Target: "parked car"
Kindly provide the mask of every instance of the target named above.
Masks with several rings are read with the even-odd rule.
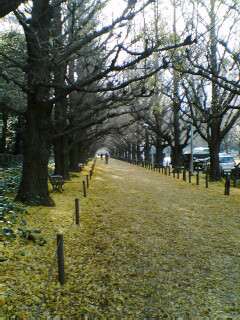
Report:
[[[240,179],[240,161],[239,163],[235,165],[234,169],[232,169],[231,173],[233,178],[234,176],[236,179]]]
[[[235,169],[236,164],[234,158],[231,154],[221,153],[219,155],[219,161],[220,169],[223,174],[228,173],[229,173],[234,169]]]
[[[165,156],[163,160],[163,166],[169,166],[171,163],[171,157],[169,156]]]
[[[209,160],[209,148],[207,147],[197,147],[193,149],[193,166],[194,170],[202,170],[206,168],[206,165]],[[185,168],[189,168],[190,167],[191,155],[190,153],[185,153],[184,156],[184,166]]]

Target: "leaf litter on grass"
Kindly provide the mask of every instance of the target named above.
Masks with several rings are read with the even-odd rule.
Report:
[[[42,207],[39,213],[30,213],[28,220],[34,228],[43,228],[47,238],[47,243],[44,247],[16,242],[10,249],[12,257],[1,274],[4,278],[4,294],[0,315],[10,319],[53,319],[57,317],[61,319],[210,319],[240,319],[239,253],[238,210],[239,201],[237,197],[231,200],[219,196],[218,185],[209,193],[203,188],[199,191],[193,186],[150,172],[113,160],[109,166],[99,163],[97,167],[97,176],[92,179],[88,199],[81,199],[81,227],[70,226],[74,209],[74,200],[81,192],[81,178],[74,178],[77,183],[67,184],[64,193],[53,195],[58,206],[48,209]],[[56,233],[59,228],[64,232],[65,244],[66,283],[62,287],[57,284],[56,265],[54,259]],[[111,178],[117,170],[122,179]],[[49,269],[52,275],[49,280]]]

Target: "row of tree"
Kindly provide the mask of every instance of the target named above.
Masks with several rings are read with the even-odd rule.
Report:
[[[239,57],[235,51],[234,40],[236,36],[234,28],[238,13],[238,5],[233,1],[210,0],[206,2],[194,0],[172,2],[172,25],[169,29],[161,16],[162,9],[158,0],[130,1],[124,5],[120,14],[108,19],[102,19],[110,1],[93,0],[41,0],[25,3],[13,12],[23,31],[1,34],[0,45],[0,98],[2,117],[1,152],[10,150],[14,153],[23,153],[23,172],[17,200],[29,203],[49,205],[53,204],[48,191],[48,162],[53,152],[55,163],[55,173],[69,180],[69,172],[78,170],[78,164],[94,154],[99,147],[105,145],[113,150],[129,148],[139,159],[143,144],[145,148],[145,159],[149,158],[150,145],[155,145],[157,150],[156,161],[160,162],[166,145],[171,147],[174,168],[181,165],[183,149],[187,145],[190,135],[190,125],[209,144],[211,157],[211,177],[214,181],[220,178],[218,156],[221,142],[239,118],[238,96],[239,92]],[[217,20],[219,7],[227,9],[223,19]],[[230,31],[224,34],[220,32],[226,22]],[[203,24],[201,15],[207,13],[209,18]],[[2,7],[1,15],[8,11]],[[184,26],[179,28],[178,21]],[[20,1],[15,1],[16,8]]]

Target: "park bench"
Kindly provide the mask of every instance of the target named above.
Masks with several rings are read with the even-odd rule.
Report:
[[[62,192],[63,190],[64,180],[62,176],[60,175],[49,175],[49,179],[53,189],[52,191],[57,191]]]
[[[79,163],[78,165],[80,173],[84,168],[84,164],[83,163]]]

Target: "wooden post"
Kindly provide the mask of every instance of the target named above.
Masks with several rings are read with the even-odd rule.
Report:
[[[183,181],[186,181],[186,169],[184,167],[183,172]]]
[[[189,183],[191,183],[191,179],[192,175],[191,171],[189,169],[188,176]]]
[[[225,186],[224,195],[230,195],[230,175],[228,174],[226,175]]]
[[[208,188],[208,173],[206,170],[205,179],[205,187]]]
[[[64,267],[64,255],[63,238],[63,234],[59,234],[61,233],[57,234],[57,255],[58,273],[58,279],[61,285],[63,285],[65,280]]]
[[[86,184],[84,180],[83,183],[83,196],[86,197],[87,197],[86,186]]]
[[[199,185],[199,170],[197,168],[196,181],[196,185]]]
[[[79,199],[75,199],[75,219],[76,225],[80,225],[80,212]]]
[[[89,188],[89,177],[90,176],[86,175],[86,180],[87,188]]]

